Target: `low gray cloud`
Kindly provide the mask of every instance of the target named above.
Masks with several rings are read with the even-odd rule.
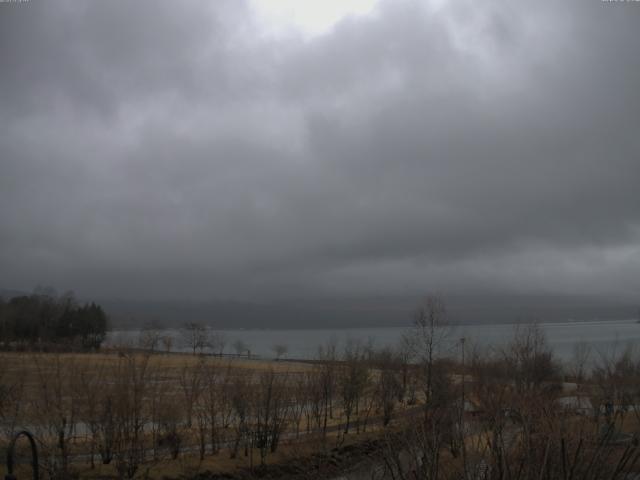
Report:
[[[0,286],[27,289],[39,283],[74,289],[81,295],[102,297],[278,299],[363,294],[411,294],[434,289],[459,293],[481,291],[618,295],[633,298],[640,290],[640,94],[640,58],[638,51],[640,8],[633,2],[457,2],[434,7],[430,2],[381,0],[372,15],[345,18],[323,35],[264,35],[258,30],[252,5],[240,2],[50,2],[0,3]]]

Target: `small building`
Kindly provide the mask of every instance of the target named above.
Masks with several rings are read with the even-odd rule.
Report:
[[[590,415],[594,412],[593,407],[591,400],[585,396],[579,396],[575,395],[573,396],[566,396],[558,398],[556,401],[559,405],[563,409],[568,412],[583,415]]]

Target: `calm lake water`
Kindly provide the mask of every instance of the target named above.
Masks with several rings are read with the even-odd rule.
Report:
[[[225,353],[234,353],[233,344],[239,340],[245,343],[253,355],[269,358],[274,356],[273,349],[274,345],[285,345],[287,349],[286,357],[299,359],[312,358],[316,355],[319,345],[324,345],[332,341],[337,343],[339,350],[350,339],[373,344],[378,347],[396,345],[404,334],[411,332],[409,327],[387,327],[382,328],[330,329],[254,330],[221,330],[216,332],[224,337],[226,344]],[[559,359],[570,360],[576,344],[584,342],[591,347],[592,357],[621,351],[628,346],[635,347],[640,345],[640,325],[636,320],[573,322],[539,324]],[[517,326],[512,324],[498,325],[467,325],[451,327],[447,337],[452,344],[462,337],[466,339],[468,345],[477,345],[482,348],[499,348],[511,339]],[[106,343],[110,345],[125,345],[136,346],[141,332],[137,330],[115,330],[109,333]],[[172,351],[187,351],[188,347],[183,344],[181,332],[176,329],[169,329],[162,333],[174,337]]]

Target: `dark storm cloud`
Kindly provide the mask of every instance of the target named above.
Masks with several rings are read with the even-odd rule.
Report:
[[[597,293],[635,295],[640,287],[640,139],[640,58],[637,54],[639,6],[595,1],[581,2],[457,3],[436,8],[427,2],[383,1],[372,16],[346,18],[327,33],[309,38],[292,34],[271,36],[260,33],[250,5],[239,2],[37,2],[0,5],[0,261],[2,286],[25,289],[42,282],[76,289],[80,294],[104,296],[275,298],[330,294],[418,292],[431,289],[469,291],[486,288],[524,292]]]

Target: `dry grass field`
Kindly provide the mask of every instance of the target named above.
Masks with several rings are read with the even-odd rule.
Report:
[[[338,355],[335,351],[313,362],[271,361],[183,354],[164,354],[125,350],[89,354],[45,353],[0,353],[0,453],[2,457],[12,435],[25,427],[37,437],[42,479],[194,479],[204,472],[246,479],[255,473],[302,478],[311,471],[319,478],[336,477],[341,469],[365,459],[386,472],[388,478],[402,478],[405,470],[417,472],[418,478],[453,480],[469,477],[471,471],[493,470],[499,478],[514,478],[512,469],[527,472],[527,478],[592,480],[596,478],[620,479],[637,472],[640,465],[640,405],[637,386],[640,375],[640,361],[625,357],[613,359],[582,378],[567,376],[535,327],[515,336],[509,348],[498,355],[472,355],[466,364],[430,356],[429,331],[418,353],[367,350],[356,344]],[[21,441],[19,451],[24,464],[26,443]],[[342,450],[356,453],[345,460]]]
[[[176,478],[199,471],[226,472],[243,471],[262,465],[280,463],[362,440],[381,428],[381,404],[377,396],[381,376],[379,370],[358,364],[357,376],[345,377],[348,372],[344,364],[254,360],[238,358],[114,351],[109,353],[0,353],[2,445],[7,445],[11,432],[27,427],[38,439],[44,478],[74,477],[87,478]],[[399,411],[406,411],[404,403],[394,399]],[[346,395],[350,400],[346,403],[337,400]]]

